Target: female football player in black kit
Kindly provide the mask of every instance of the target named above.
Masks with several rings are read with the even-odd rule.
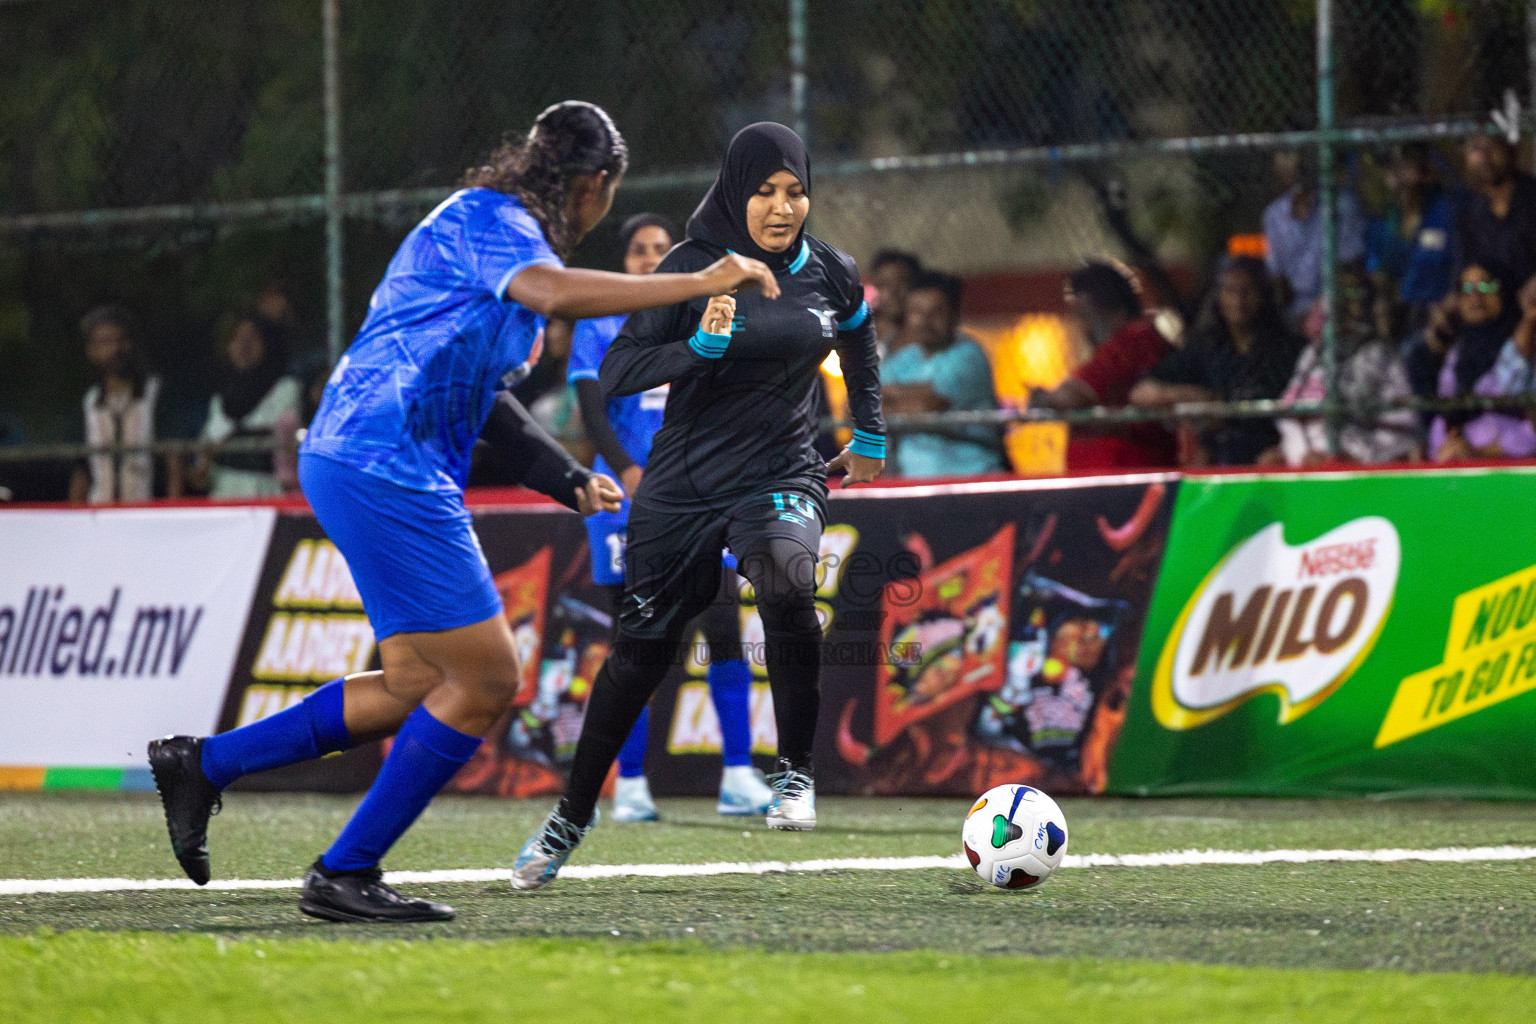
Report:
[[[830,471],[846,470],[844,485],[873,480],[885,466],[875,337],[856,266],[848,255],[802,232],[812,191],[808,160],[800,137],[783,125],[759,122],[733,138],[718,177],[687,224],[687,239],[668,255],[657,271],[693,271],[731,252],[761,260],[773,269],[782,294],[773,301],[748,293],[676,304],[631,316],[602,363],[598,380],[609,395],[631,394],[670,382],[665,416],[631,510],[618,634],[613,652],[596,677],[566,795],[519,854],[512,873],[515,888],[535,889],[550,883],[596,818],[596,801],[610,766],[637,717],[677,655],[686,624],[709,604],[719,588],[721,546],[729,546],[756,593],[779,738],[778,770],[768,778],[777,795],[766,820],[770,828],[805,830],[816,825],[811,755],[818,714],[821,629],[814,602],[815,570]],[[837,349],[856,426],[852,443],[829,464],[815,452],[818,367]]]

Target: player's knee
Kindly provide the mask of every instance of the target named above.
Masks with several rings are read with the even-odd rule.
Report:
[[[509,707],[516,696],[521,682],[515,662],[504,665],[499,665],[481,674],[478,692],[488,711],[494,709],[497,714]]]

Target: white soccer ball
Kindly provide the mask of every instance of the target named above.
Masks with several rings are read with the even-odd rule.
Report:
[[[1060,864],[1067,850],[1068,836],[1064,815],[1054,800],[1042,791],[1026,785],[1008,784],[990,789],[976,801],[967,816],[962,829],[962,847],[967,860],[982,880],[1000,888],[1015,890],[1032,888],[1044,882]]]

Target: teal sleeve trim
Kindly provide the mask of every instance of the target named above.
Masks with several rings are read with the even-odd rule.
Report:
[[[861,302],[859,308],[848,318],[837,323],[837,329],[842,332],[852,331],[862,325],[869,316],[870,312],[867,302]]]
[[[802,240],[802,245],[794,260],[790,263],[787,269],[790,274],[796,274],[802,269],[809,260],[810,256],[810,251],[808,243]]]
[[[853,433],[853,438],[848,447],[851,452],[865,457],[884,459],[886,455],[886,440],[884,436],[856,428]]]
[[[706,331],[701,327],[693,336],[688,339],[688,346],[698,355],[705,358],[717,359],[725,354],[730,338],[730,334],[714,334]]]

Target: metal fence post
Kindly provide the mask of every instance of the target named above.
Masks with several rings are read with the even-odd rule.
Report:
[[[1527,81],[1527,97],[1525,103],[1527,112],[1536,110],[1536,0],[1527,0],[1526,11],[1526,27]]]
[[[344,223],[342,202],[339,73],[339,0],[321,0],[323,62],[324,183],[326,250],[326,335],[329,357],[333,364],[339,359],[343,346],[343,241]]]
[[[1337,272],[1338,230],[1334,168],[1334,145],[1331,134],[1335,126],[1335,110],[1332,0],[1318,0],[1316,14],[1317,56],[1318,149],[1319,203],[1321,238],[1321,280],[1325,311],[1322,333],[1322,363],[1325,380],[1325,403],[1328,443],[1331,454],[1338,455],[1342,408],[1338,392],[1338,277]]]
[[[789,38],[791,128],[809,145],[807,134],[806,18],[807,14],[807,0],[788,0]]]

